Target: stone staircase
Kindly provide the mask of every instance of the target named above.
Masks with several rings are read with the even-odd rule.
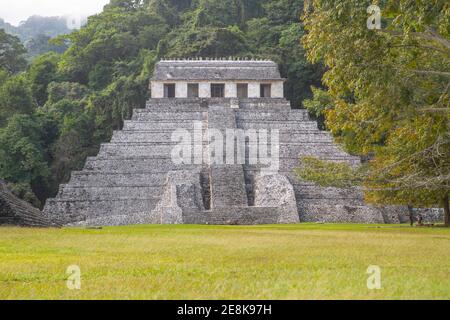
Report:
[[[300,156],[314,155],[322,159],[359,164],[359,159],[348,155],[337,147],[329,133],[319,131],[316,123],[310,120],[306,110],[291,110],[289,102],[283,99],[248,99],[237,101],[230,99],[150,99],[145,109],[135,110],[132,119],[126,122],[122,131],[115,132],[110,143],[102,144],[98,156],[88,158],[82,172],[73,172],[69,184],[60,186],[58,197],[47,201],[44,211],[51,220],[66,225],[97,225],[156,224],[164,222],[164,203],[174,203],[173,199],[162,199],[165,195],[176,198],[176,208],[170,208],[170,214],[181,214],[183,223],[214,224],[253,224],[278,223],[283,215],[283,221],[334,222],[384,222],[386,213],[381,209],[366,206],[360,191],[322,188],[298,180],[292,171],[298,166]],[[267,195],[254,193],[270,189],[263,185],[260,178],[264,165],[256,164],[217,165],[210,162],[208,144],[208,133],[212,128],[225,133],[226,129],[279,129],[280,149],[280,169],[275,174],[287,177],[287,185],[271,192],[286,192],[280,195],[297,203],[297,213],[287,213],[275,199],[267,200]],[[200,164],[176,164],[172,161],[171,153],[176,143],[172,142],[172,135],[175,130],[183,129],[192,132],[196,129],[193,122],[201,123],[203,150],[197,151],[203,154],[205,161]],[[192,204],[183,206],[188,190],[198,190],[197,182],[189,182],[194,185],[191,189],[169,182],[168,176],[181,171],[198,173],[198,184],[202,188],[203,209],[192,208]],[[266,199],[265,207],[254,206],[256,199]],[[277,183],[286,183],[281,179],[273,179]],[[270,179],[263,183],[272,183]],[[239,108],[231,108],[237,104]]]
[[[73,172],[69,184],[60,186],[57,198],[48,200],[45,207],[44,211],[51,219],[59,221],[63,224],[113,225],[134,224],[145,218],[147,223],[159,223],[159,217],[151,217],[151,213],[155,208],[160,200],[166,178],[168,172],[178,170],[193,170],[199,165],[176,165],[172,163],[170,152],[173,147],[171,137],[174,130],[179,128],[192,129],[193,121],[203,121],[205,109],[200,107],[198,101],[194,103],[179,104],[173,103],[148,105],[146,109],[135,110],[132,120],[125,122],[123,130],[114,132],[111,142],[103,144],[97,157],[89,157],[82,172]]]
[[[390,208],[378,208],[367,206],[364,202],[362,193],[355,189],[322,188],[298,179],[294,173],[294,169],[299,166],[299,158],[305,156],[313,156],[325,160],[329,160],[337,162],[344,162],[354,165],[360,164],[360,159],[349,155],[340,149],[335,143],[330,133],[319,130],[316,122],[311,121],[306,110],[293,110],[287,105],[283,105],[280,101],[275,107],[268,104],[252,103],[248,101],[237,112],[237,117],[240,128],[249,129],[271,128],[280,130],[280,174],[287,176],[294,188],[301,222],[322,222],[385,223],[383,215]],[[261,170],[261,166],[250,166],[246,165],[245,169],[248,176],[252,177]]]

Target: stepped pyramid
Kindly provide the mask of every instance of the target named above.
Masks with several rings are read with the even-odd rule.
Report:
[[[283,95],[283,83],[276,64],[268,61],[198,60],[175,60],[158,62],[151,84],[152,96],[145,109],[136,109],[131,120],[125,122],[123,130],[115,132],[110,143],[103,144],[97,157],[88,158],[83,172],[73,172],[69,184],[61,186],[57,198],[47,200],[44,212],[52,221],[65,225],[99,225],[106,226],[140,224],[221,224],[230,225],[322,222],[396,223],[404,219],[404,211],[396,208],[377,208],[365,205],[361,191],[354,189],[322,188],[298,179],[292,171],[299,165],[300,156],[315,156],[323,159],[359,165],[360,160],[345,153],[335,145],[330,134],[319,130],[316,122],[310,120],[306,110],[293,110]],[[225,140],[228,132],[265,132],[276,132],[277,141],[268,142],[268,154],[280,161],[275,169],[269,164],[253,159],[250,151],[252,144],[261,142],[261,135],[254,141],[247,138],[244,142],[244,162],[235,161],[243,148],[227,149],[226,141],[222,142],[223,156],[212,150],[212,133],[222,134]],[[192,161],[174,162],[174,149],[188,147],[196,136],[198,141],[192,149]],[[185,142],[174,140],[174,132],[185,132]]]

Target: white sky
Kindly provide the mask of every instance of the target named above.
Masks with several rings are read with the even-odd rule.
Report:
[[[22,21],[26,20],[30,16],[34,15],[47,16],[63,16],[67,15],[71,16],[75,16],[79,15],[84,16],[95,14],[101,12],[105,4],[109,3],[109,0],[0,0],[0,18],[16,26]]]

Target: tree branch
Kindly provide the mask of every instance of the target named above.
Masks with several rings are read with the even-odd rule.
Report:
[[[446,50],[450,52],[450,41],[440,35],[435,31],[431,29],[427,29],[427,31],[425,32],[411,32],[406,34],[406,33],[400,31],[394,30],[382,29],[377,32],[386,33],[393,36],[401,37],[405,37],[406,35],[410,35],[415,37],[418,38],[424,39],[433,42],[438,43],[442,46],[446,48]]]
[[[430,27],[427,31],[431,36],[430,38],[439,43],[445,47],[449,50],[450,50],[450,41],[445,38],[439,34],[434,30],[431,28]]]
[[[446,72],[430,70],[421,70],[411,69],[411,71],[419,74],[430,75],[438,75],[443,76],[450,77],[450,72]]]

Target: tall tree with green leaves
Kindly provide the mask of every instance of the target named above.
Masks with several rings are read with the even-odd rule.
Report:
[[[47,196],[50,177],[50,169],[48,164],[51,151],[51,147],[57,136],[57,130],[51,120],[45,116],[35,116],[16,114],[10,118],[6,127],[0,129],[0,178],[4,179],[11,183],[15,191],[20,195],[26,195],[27,200],[38,206],[42,205]],[[35,197],[30,197],[30,191],[33,191]]]
[[[32,92],[28,81],[22,73],[8,78],[0,86],[0,127],[6,124],[6,122],[13,114],[32,114],[35,110],[35,105],[33,102]]]
[[[323,80],[335,105],[325,111],[327,126],[347,151],[370,159],[361,168],[353,168],[340,164],[327,163],[311,158],[304,159],[298,172],[301,177],[323,185],[348,186],[357,184],[363,187],[368,201],[381,204],[412,204],[418,206],[441,206],[445,212],[445,224],[449,226],[450,155],[450,4],[444,0],[419,1],[403,0],[387,0],[375,2],[380,6],[382,21],[381,28],[371,28],[378,17],[378,12],[371,1],[351,0],[311,0],[305,11],[305,26],[308,33],[303,37],[309,60],[314,63],[323,62],[328,68]]]
[[[2,29],[0,29],[0,69],[3,69],[12,74],[22,70],[26,67],[26,61],[24,57],[26,50],[20,41],[20,39],[14,36],[7,33]]]
[[[27,73],[27,77],[30,83],[31,90],[35,101],[38,106],[42,106],[46,103],[48,96],[47,88],[50,83],[58,80],[57,68],[60,57],[58,54],[51,52],[40,56],[35,59],[31,64],[29,68]]]

